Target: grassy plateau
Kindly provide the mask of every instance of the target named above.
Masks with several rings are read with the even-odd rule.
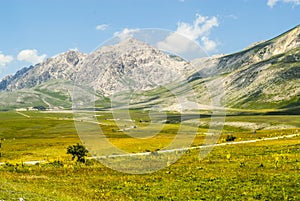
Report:
[[[68,112],[53,113],[47,112],[10,112],[0,112],[0,137],[1,141],[0,174],[0,200],[17,200],[21,197],[25,200],[125,200],[261,200],[296,201],[300,200],[300,136],[267,141],[261,141],[244,144],[228,145],[216,147],[203,159],[199,158],[200,149],[189,150],[175,163],[163,169],[150,174],[128,174],[119,172],[106,167],[96,160],[90,159],[84,164],[72,161],[71,156],[66,154],[67,147],[77,143],[81,143],[76,131],[72,113]],[[210,116],[198,116],[194,114],[185,114],[183,118],[177,113],[167,113],[167,120],[163,123],[151,122],[150,117],[157,115],[143,110],[131,110],[130,114],[132,122],[126,119],[120,120],[116,123],[112,113],[108,111],[99,111],[95,115],[103,132],[111,143],[129,153],[154,152],[163,149],[174,139],[183,122],[185,128],[196,130],[195,138],[191,146],[196,147],[203,144],[209,128]],[[226,117],[223,129],[217,143],[224,143],[230,134],[235,137],[235,141],[241,141],[289,135],[297,133],[300,128],[299,115],[232,115]],[[157,135],[151,138],[139,139],[128,136],[131,128],[146,133],[149,127],[153,130],[157,129]],[[36,160],[42,161],[34,165],[28,165],[23,162]],[[132,127],[133,122],[136,128]]]

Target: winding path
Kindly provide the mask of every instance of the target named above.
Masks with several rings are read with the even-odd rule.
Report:
[[[192,150],[197,149],[201,149],[217,147],[222,146],[230,145],[243,144],[259,142],[264,141],[279,140],[277,139],[291,138],[300,136],[300,134],[292,134],[288,135],[275,137],[265,138],[261,139],[249,140],[234,142],[229,142],[217,144],[205,145],[197,146],[193,147],[181,148],[166,150],[162,150],[155,152],[158,154],[168,153],[184,151]],[[87,159],[98,159],[111,158],[124,157],[143,156],[151,155],[153,153],[151,152],[143,152],[139,153],[126,154],[116,155],[104,156],[94,157],[90,157]]]
[[[300,135],[300,134],[291,134],[289,135],[274,137],[265,138],[261,139],[249,140],[234,142],[229,142],[217,144],[207,145],[198,146],[194,147],[180,148],[177,149],[163,150],[158,151],[156,152],[159,156],[159,154],[176,152],[192,150],[197,149],[201,149],[217,147],[221,146],[232,145],[243,144],[254,143],[264,141],[270,141],[275,140],[288,138],[299,137]],[[141,156],[145,156],[153,154],[152,152],[143,152],[139,153],[126,154],[116,155],[103,156],[95,157],[89,157],[86,159],[102,159],[109,158],[128,157]],[[28,165],[34,165],[40,163],[46,163],[46,161],[25,161],[27,162],[23,162],[23,164]],[[4,165],[6,163],[0,163],[0,165]]]

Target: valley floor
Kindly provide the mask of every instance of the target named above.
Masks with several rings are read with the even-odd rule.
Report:
[[[299,116],[228,116],[225,122],[245,122],[243,123],[230,123],[225,126],[218,142],[208,156],[201,160],[199,158],[199,146],[203,144],[204,134],[207,130],[206,119],[204,118],[191,149],[174,164],[150,174],[127,174],[118,172],[106,167],[96,160],[88,160],[86,164],[80,164],[72,161],[70,156],[66,155],[66,147],[80,142],[73,124],[72,115],[67,113],[59,114],[32,112],[23,112],[29,117],[11,112],[0,113],[0,136],[2,142],[0,162],[4,163],[0,168],[0,200],[18,200],[22,198],[26,200],[57,200],[61,201],[86,200],[214,200],[276,200],[280,201],[285,200],[296,201],[300,200],[300,136],[296,133],[299,128]],[[108,138],[115,144],[133,153],[156,150],[170,141],[173,132],[177,130],[178,126],[176,122],[168,124],[157,138],[162,144],[154,146],[152,141],[136,141],[132,138],[125,138],[121,132],[116,132],[109,114],[104,113],[97,117],[104,131],[109,133]],[[245,124],[248,120],[250,126],[256,125],[260,126],[256,132],[246,127],[236,127]],[[269,130],[264,128],[280,125],[288,125],[288,129]],[[21,163],[33,160],[43,160],[46,162],[33,165]],[[226,142],[226,137],[230,135],[236,136],[235,142]],[[145,143],[140,147],[132,148],[133,143]],[[138,126],[141,127],[148,122],[138,122]],[[143,118],[139,115],[136,120]],[[177,119],[173,115],[171,120]]]

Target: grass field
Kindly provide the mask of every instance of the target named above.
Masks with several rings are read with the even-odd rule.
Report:
[[[199,150],[188,151],[181,159],[171,166],[151,174],[134,175],[122,173],[112,170],[93,160],[88,160],[87,164],[76,164],[66,153],[66,147],[80,142],[74,126],[72,113],[21,112],[26,116],[13,112],[0,112],[0,137],[2,141],[0,162],[6,164],[0,166],[0,200],[16,200],[21,197],[27,200],[296,200],[300,200],[300,137],[289,138],[263,142],[217,147],[203,160],[199,160]],[[299,116],[253,116],[227,116],[224,128],[218,143],[224,142],[228,135],[237,136],[236,141],[278,136],[294,133],[300,129]],[[117,146],[129,152],[138,152],[153,151],[161,149],[173,140],[180,125],[178,114],[168,114],[169,123],[163,124],[163,128],[153,139],[137,139],[127,136],[128,132],[125,128],[131,125],[126,121],[119,123],[125,127],[117,127],[113,119],[113,115],[108,112],[98,112],[97,116],[101,128],[111,142]],[[199,125],[195,124],[196,118],[187,118],[185,126],[196,127],[197,133],[192,146],[197,146],[203,144],[210,120],[210,117],[202,117]],[[133,119],[138,129],[143,129],[150,125],[148,112],[142,113],[138,111],[131,111]],[[22,165],[22,162],[31,160],[43,160],[47,162],[34,165]]]

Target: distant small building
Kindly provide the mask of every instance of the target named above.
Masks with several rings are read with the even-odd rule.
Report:
[[[34,107],[29,107],[28,106],[27,111],[38,111],[38,109]]]
[[[17,112],[26,111],[27,111],[27,108],[20,108],[16,109]]]
[[[38,111],[38,108],[34,107],[30,107],[26,108],[17,108],[16,110],[17,112],[28,111]]]

